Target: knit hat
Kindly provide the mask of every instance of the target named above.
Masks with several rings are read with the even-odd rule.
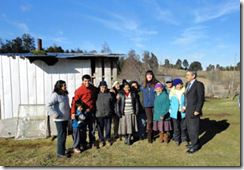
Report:
[[[173,81],[172,77],[166,77],[165,79],[165,83],[169,82],[173,82]]]
[[[157,83],[154,88],[156,89],[157,88],[163,88],[162,84],[158,83]]]
[[[99,85],[99,87],[107,87],[107,85],[106,81],[101,81]]]
[[[174,86],[175,86],[179,84],[183,84],[183,82],[180,78],[176,78],[175,80],[174,78],[173,85]]]
[[[119,84],[119,81],[115,81],[112,86],[113,88],[118,82]]]

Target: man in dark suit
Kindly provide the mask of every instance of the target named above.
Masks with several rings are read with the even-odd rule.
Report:
[[[197,74],[197,72],[192,70],[187,70],[186,77],[187,81],[186,88],[184,106],[182,110],[182,112],[186,112],[186,119],[187,129],[189,137],[191,144],[186,146],[190,150],[186,150],[188,154],[192,154],[199,150],[201,148],[198,137],[199,135],[199,130],[200,116],[202,116],[202,109],[205,99],[204,85],[203,83],[196,80]]]

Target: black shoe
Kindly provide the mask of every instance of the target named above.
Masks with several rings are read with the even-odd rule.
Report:
[[[58,154],[58,156],[57,154],[58,158],[69,158],[69,156],[67,154],[63,155]]]
[[[179,141],[175,141],[175,145],[178,146],[180,145],[180,142]]]
[[[133,141],[135,142],[140,140],[142,138],[137,137],[133,137]]]
[[[128,135],[125,135],[125,140],[124,144],[126,144],[127,146],[128,142]]]
[[[192,145],[190,144],[184,146],[187,147],[185,148],[191,149]]]
[[[185,146],[190,145],[188,141],[184,141],[185,145]]]
[[[198,151],[199,149],[200,148],[196,149],[192,149],[192,148],[186,151],[188,152],[185,153],[189,154],[192,154]]]
[[[131,134],[129,134],[128,137],[127,141],[127,145],[131,145],[132,143],[131,138]]]
[[[51,137],[51,141],[54,141],[57,137],[58,136],[54,135]]]

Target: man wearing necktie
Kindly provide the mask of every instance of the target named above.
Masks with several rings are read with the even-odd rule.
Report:
[[[184,106],[181,111],[186,113],[186,119],[187,129],[189,137],[191,144],[186,147],[190,149],[186,151],[188,154],[192,154],[199,150],[201,148],[198,137],[199,135],[199,130],[200,116],[202,116],[202,109],[205,99],[204,84],[201,82],[196,80],[197,74],[197,72],[193,70],[187,70],[186,75],[187,84],[186,85],[186,90],[185,95]]]

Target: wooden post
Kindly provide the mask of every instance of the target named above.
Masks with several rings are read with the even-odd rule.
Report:
[[[104,80],[107,82],[108,88],[111,88],[111,63],[110,58],[104,58],[104,73],[105,71]]]
[[[97,58],[95,61],[95,77],[96,75],[95,80],[96,80],[94,85],[97,86],[99,85],[100,81],[102,81],[102,59],[101,58]]]
[[[118,65],[117,64],[117,60],[115,59],[113,59],[113,69],[112,67],[113,71],[112,69],[113,73],[113,82],[117,80],[117,69]]]

